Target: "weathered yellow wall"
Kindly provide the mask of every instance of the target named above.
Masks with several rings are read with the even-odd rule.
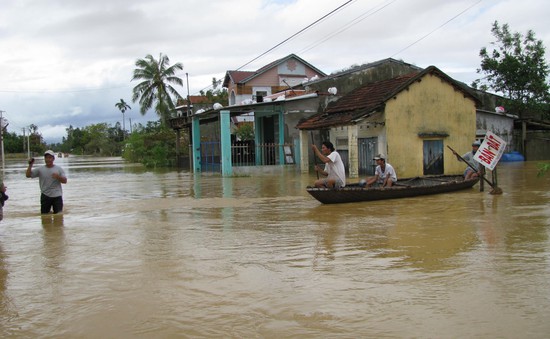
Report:
[[[423,141],[430,138],[421,138],[418,134],[427,133],[434,133],[447,134],[447,137],[436,137],[431,139],[442,139],[444,148],[444,166],[445,174],[461,174],[466,166],[457,160],[447,146],[448,144],[461,155],[471,149],[471,143],[475,139],[476,125],[476,113],[474,101],[445,81],[438,77],[428,74],[418,82],[413,83],[408,89],[401,92],[393,99],[389,100],[386,105],[385,113],[388,160],[395,168],[399,177],[411,177],[423,174]]]

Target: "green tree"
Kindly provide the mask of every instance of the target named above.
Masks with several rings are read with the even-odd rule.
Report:
[[[42,135],[38,132],[38,128],[36,125],[32,124],[30,125],[29,126],[29,133],[30,152],[32,153],[43,154],[43,153],[46,149],[46,144],[43,139]]]
[[[166,167],[175,166],[174,162],[176,157],[175,148],[175,135],[174,131],[159,122],[153,122],[149,121],[146,126],[138,125],[130,135],[126,141],[123,152],[123,158],[131,162],[138,162],[143,164],[148,167]]]
[[[239,124],[235,132],[236,136],[241,140],[254,140],[254,128],[252,124],[253,123],[248,123],[244,122],[244,123]]]
[[[83,129],[77,128],[75,129],[72,125],[66,129],[67,133],[67,139],[63,141],[66,146],[61,147],[64,151],[77,154],[85,154],[85,148],[86,144],[90,141],[90,136],[88,132]]]
[[[169,58],[161,53],[156,61],[151,55],[147,55],[144,59],[138,59],[135,64],[137,68],[134,71],[132,81],[137,80],[142,81],[133,88],[133,94],[132,98],[133,102],[139,101],[141,114],[145,115],[148,110],[154,107],[155,111],[160,118],[163,125],[175,109],[174,101],[175,102],[182,97],[171,84],[183,86],[183,80],[175,75],[176,71],[184,69],[182,63],[177,63],[171,66]],[[170,94],[174,96],[176,100],[173,100]]]
[[[8,153],[24,153],[26,150],[27,144],[27,139],[21,135],[18,135],[14,132],[10,132],[6,129],[4,130],[2,135],[4,144],[5,152]]]
[[[201,89],[200,93],[202,96],[206,96],[208,98],[208,102],[213,104],[215,103],[219,103],[224,106],[228,106],[228,94],[227,89],[220,86],[222,81],[222,79],[218,80],[214,77],[212,80],[212,89],[205,92]]]
[[[123,118],[123,122],[122,126],[123,132],[123,139],[126,132],[125,125],[125,117],[124,115],[126,110],[131,109],[131,108],[121,97],[120,102],[119,102],[114,105],[121,111]]]
[[[529,30],[525,36],[519,33],[511,33],[508,24],[501,25],[495,20],[491,31],[496,40],[494,49],[490,52],[485,46],[480,50],[481,68],[476,71],[487,75],[482,79],[477,79],[472,83],[472,87],[484,90],[489,89],[501,94],[509,100],[506,104],[508,111],[517,112],[522,118],[528,114],[533,115],[538,113],[543,116],[548,114],[547,106],[550,102],[548,77],[549,69],[545,57],[545,48],[542,41],[536,39],[533,31]]]
[[[85,153],[89,155],[101,155],[109,152],[105,149],[110,146],[108,145],[111,143],[108,139],[108,123],[100,123],[98,124],[93,124],[85,127],[84,129],[89,135],[89,140],[84,146]]]
[[[71,153],[84,154],[84,146],[87,142],[89,138],[85,134],[83,130],[79,128],[74,129],[71,125],[67,130],[68,135],[67,140],[70,147],[69,149]]]

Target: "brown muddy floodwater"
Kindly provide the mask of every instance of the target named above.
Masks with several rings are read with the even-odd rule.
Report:
[[[0,337],[7,338],[361,338],[547,338],[550,334],[550,175],[537,179],[536,162],[499,164],[499,185],[505,194],[497,196],[474,189],[448,194],[378,202],[323,206],[304,192],[315,177],[290,171],[278,176],[225,178],[210,174],[194,175],[188,172],[148,171],[138,166],[125,164],[119,159],[74,157],[55,160],[68,171],[69,183],[64,186],[65,210],[64,215],[40,217],[38,181],[24,178],[25,163],[6,163],[5,178],[9,196],[0,226]]]

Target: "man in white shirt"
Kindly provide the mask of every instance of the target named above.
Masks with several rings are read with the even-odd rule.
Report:
[[[346,182],[345,179],[345,168],[342,160],[338,152],[335,151],[333,144],[329,141],[324,141],[320,151],[315,144],[311,146],[316,156],[325,164],[324,169],[317,165],[315,165],[315,171],[326,177],[315,181],[314,185],[318,188],[340,188],[345,187]]]
[[[366,183],[369,188],[374,185],[380,187],[390,187],[397,182],[397,176],[395,171],[393,167],[388,163],[384,160],[386,159],[384,154],[379,154],[373,158],[377,164],[375,171],[375,176],[368,178]]]

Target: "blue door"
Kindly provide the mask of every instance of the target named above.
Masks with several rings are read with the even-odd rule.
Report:
[[[376,150],[378,149],[378,140],[375,136],[374,138],[358,138],[358,167],[359,175],[374,175],[374,171],[376,165],[373,159],[376,154]]]
[[[443,140],[424,140],[423,145],[423,174],[426,175],[440,174],[444,174],[443,148]]]

